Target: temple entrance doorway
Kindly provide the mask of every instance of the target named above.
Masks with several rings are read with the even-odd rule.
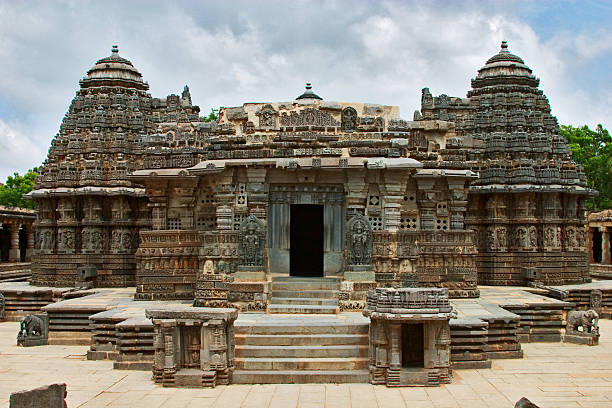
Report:
[[[417,324],[402,324],[401,333],[401,351],[402,367],[424,367],[424,328],[422,323]]]
[[[290,208],[290,276],[311,277],[323,277],[324,245],[324,209],[323,205],[303,204],[292,204]]]

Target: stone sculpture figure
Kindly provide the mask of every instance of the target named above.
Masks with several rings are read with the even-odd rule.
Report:
[[[599,316],[595,310],[591,309],[586,311],[569,311],[567,315],[567,321],[566,332],[567,334],[578,335],[595,336],[599,335],[599,329],[598,324]],[[577,330],[582,326],[582,331]]]
[[[347,231],[348,260],[350,265],[371,265],[372,249],[372,231],[368,221],[363,215],[359,214],[352,217],[349,221]]]
[[[45,326],[45,322],[39,316],[27,314],[20,322],[20,330],[17,337],[17,345],[21,345],[26,347],[29,346],[45,345],[47,343]]]
[[[598,315],[601,314],[602,310],[602,306],[603,294],[601,290],[596,289],[591,291],[590,296],[590,308],[595,311]]]
[[[342,112],[341,122],[342,132],[352,132],[356,130],[357,124],[357,113],[355,109],[351,107],[346,107]]]
[[[255,114],[259,117],[259,128],[276,128],[277,122],[278,112],[269,104],[267,104],[259,111]]]
[[[263,224],[256,216],[250,215],[241,223],[239,241],[239,260],[241,266],[256,267],[263,267],[263,255],[265,236],[265,232]]]

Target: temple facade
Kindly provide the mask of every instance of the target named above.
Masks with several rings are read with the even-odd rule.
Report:
[[[314,93],[308,83],[305,93],[288,102],[252,103],[221,109],[218,121],[203,122],[186,86],[181,96],[151,98],[139,72],[113,48],[111,56],[98,61],[83,80],[48,154],[31,196],[38,204],[36,248],[33,257],[33,284],[71,287],[79,278],[95,286],[137,286],[136,299],[194,299],[197,305],[238,306],[247,310],[265,310],[271,300],[271,282],[280,279],[320,278],[339,283],[335,295],[342,309],[363,309],[367,291],[379,287],[446,287],[451,297],[477,297],[477,284],[522,285],[532,280],[554,285],[588,281],[588,257],[586,253],[584,200],[591,194],[579,165],[572,162],[567,144],[558,134],[558,125],[532,71],[502,43],[502,49],[480,69],[466,98],[436,97],[423,88],[421,109],[411,121],[400,119],[398,106],[326,101]]]

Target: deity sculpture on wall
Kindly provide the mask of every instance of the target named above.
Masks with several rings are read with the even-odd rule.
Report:
[[[259,118],[259,128],[269,128],[273,129],[277,127],[277,121],[278,113],[269,103],[263,107],[256,114]]]
[[[357,124],[357,113],[355,109],[351,107],[348,107],[344,109],[343,108],[341,120],[343,122],[341,123],[342,131],[347,132],[352,132],[356,130]]]
[[[240,224],[239,247],[239,260],[241,266],[258,267],[263,267],[265,236],[265,229],[263,224],[255,215],[250,215]]]
[[[347,224],[347,237],[348,261],[350,265],[371,265],[372,249],[372,229],[367,219],[362,214],[357,214],[351,218]]]

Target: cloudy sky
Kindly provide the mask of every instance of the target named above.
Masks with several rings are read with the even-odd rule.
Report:
[[[400,106],[402,117],[409,119],[420,104],[420,89],[428,86],[433,93],[464,97],[477,70],[498,50],[501,40],[508,40],[510,51],[522,57],[541,80],[540,86],[551,102],[553,112],[562,124],[612,127],[612,1],[364,1],[356,0],[334,1],[130,1],[28,1],[0,0],[0,182],[15,171],[22,172],[41,163],[78,86],[78,82],[97,59],[110,55],[111,44],[119,44],[120,55],[131,60],[150,85],[151,95],[158,97],[180,92],[185,84],[189,84],[194,102],[206,113],[213,107],[240,105],[244,102],[292,100],[303,91],[304,82],[313,82],[314,90],[326,100],[359,101]]]

